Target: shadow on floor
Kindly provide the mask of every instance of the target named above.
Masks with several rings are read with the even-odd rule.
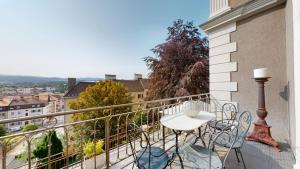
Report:
[[[278,151],[278,150],[267,145],[255,142],[246,141],[242,150],[242,151],[247,169],[292,169],[295,162],[295,159],[291,149],[289,145],[284,143],[280,143],[281,149],[281,151]],[[226,168],[235,169],[242,169],[244,168],[242,164],[243,163],[238,163],[235,155],[234,152],[231,152],[227,162],[226,164]]]

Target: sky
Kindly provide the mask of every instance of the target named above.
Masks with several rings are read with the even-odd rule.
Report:
[[[95,77],[99,78],[104,77],[104,74],[116,74],[117,78],[128,79],[133,78],[133,73],[140,73],[147,77],[149,72],[143,60],[144,57],[153,56],[151,49],[157,45],[164,42],[167,36],[167,27],[172,25],[173,21],[177,19],[182,19],[185,21],[193,21],[196,27],[207,20],[209,13],[209,5],[208,0],[28,0],[24,1],[20,0],[0,0],[0,74],[13,75],[25,75],[55,77]]]

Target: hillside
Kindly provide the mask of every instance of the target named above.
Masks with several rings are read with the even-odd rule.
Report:
[[[28,76],[10,75],[0,75],[0,83],[10,84],[23,83],[40,83],[57,82],[66,82],[67,80],[66,78],[50,77],[46,77],[32,76]],[[82,81],[92,81],[99,80],[102,78],[80,78],[77,80]]]

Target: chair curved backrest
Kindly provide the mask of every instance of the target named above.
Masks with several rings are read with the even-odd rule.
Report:
[[[222,120],[236,120],[237,113],[237,109],[235,105],[231,103],[225,103],[222,107]]]
[[[127,127],[127,133],[129,141],[130,146],[134,160],[135,164],[136,162],[139,168],[139,160],[137,156],[137,152],[136,143],[138,140],[140,148],[142,148],[143,149],[141,153],[142,154],[144,154],[147,150],[148,148],[150,151],[150,142],[147,135],[142,129],[142,128],[134,123],[130,123]],[[146,142],[146,146],[143,146],[143,137],[144,137]],[[149,166],[148,166],[150,169],[150,155],[149,158]]]
[[[246,136],[248,132],[252,121],[252,117],[251,112],[247,111],[243,111],[245,112],[241,113],[238,119],[238,136],[236,144],[237,147],[242,147],[243,144]]]
[[[210,140],[211,140],[209,146],[209,155],[210,153],[209,159],[210,161],[209,166],[210,164],[209,168],[211,168],[212,160],[212,154],[214,151],[218,155],[222,162],[222,167],[226,166],[225,165],[225,163],[230,152],[237,140],[238,132],[238,126],[234,125],[230,125],[232,126],[228,126],[228,128],[217,133],[211,133]],[[222,157],[220,152],[219,154],[218,151],[215,151],[216,147],[221,147],[222,149]]]

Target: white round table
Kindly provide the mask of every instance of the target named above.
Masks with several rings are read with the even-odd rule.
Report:
[[[176,113],[171,115],[167,115],[161,118],[160,121],[162,125],[168,128],[175,130],[184,131],[188,131],[197,129],[207,122],[216,118],[216,116],[214,113],[210,113],[205,111],[200,111],[198,115],[195,117],[190,117],[181,112],[180,113]]]
[[[201,135],[200,127],[204,124],[210,121],[210,120],[214,120],[216,117],[217,116],[213,113],[211,113],[204,111],[200,111],[198,115],[194,117],[190,117],[186,115],[182,112],[176,113],[171,115],[167,115],[161,118],[160,121],[163,126],[168,128],[172,129],[176,137],[175,136],[176,146],[175,155],[178,156],[181,164],[181,168],[185,168],[183,166],[183,162],[178,150],[179,149],[178,142],[178,135],[183,131],[189,131],[197,129],[199,129],[199,134]]]

